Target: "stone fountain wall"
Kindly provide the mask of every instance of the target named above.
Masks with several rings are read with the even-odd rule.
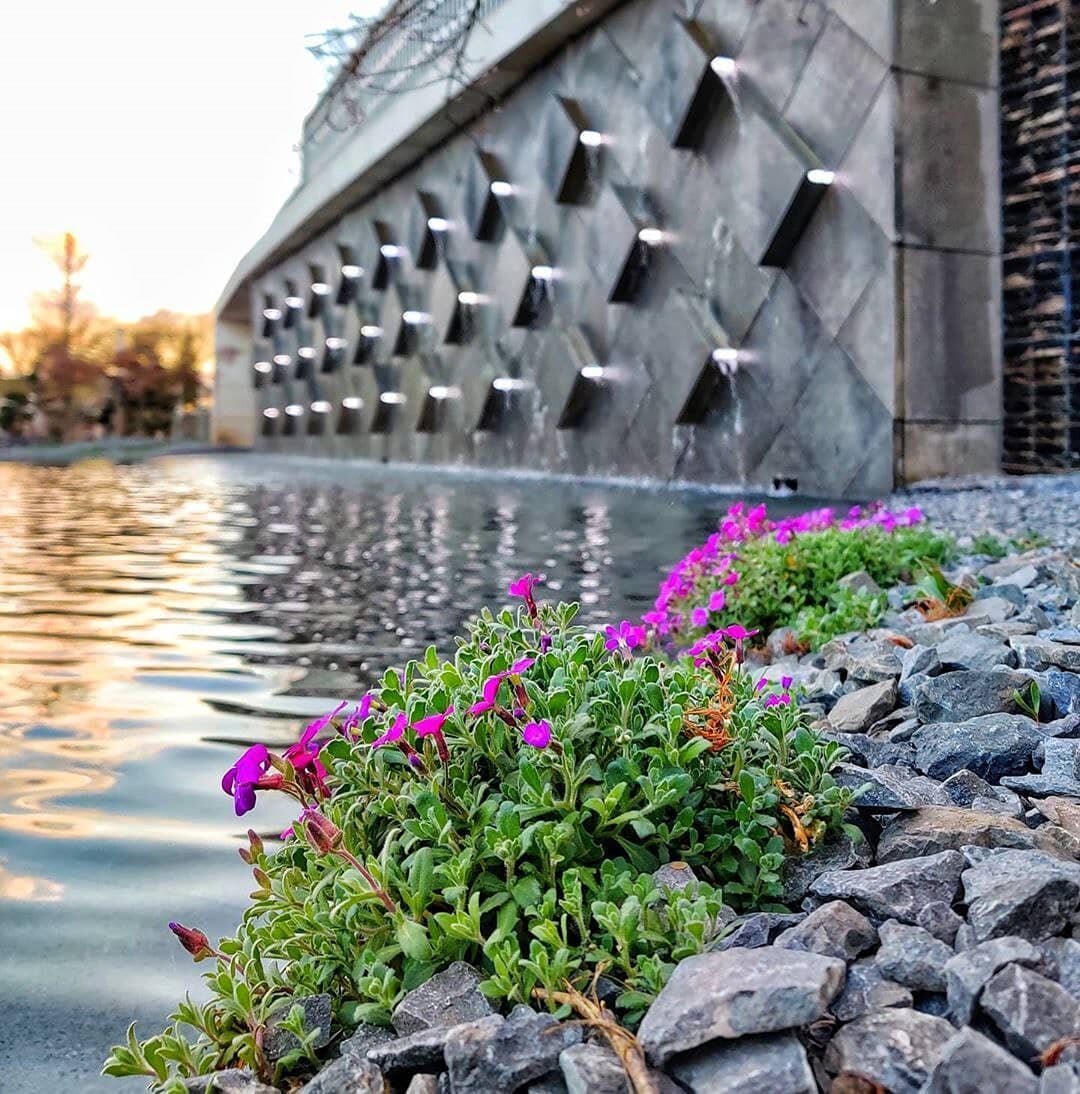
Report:
[[[250,352],[218,363],[232,425],[241,399],[257,445],[273,451],[782,488],[818,495],[869,496],[926,476],[997,469],[1001,442],[1000,209],[998,175],[997,6],[994,0],[633,0],[565,43],[498,100],[420,158],[402,147],[396,175],[318,231],[297,229],[291,254],[250,264],[220,322],[219,336],[229,352],[246,343]]]

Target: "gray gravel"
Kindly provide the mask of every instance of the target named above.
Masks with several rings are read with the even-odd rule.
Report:
[[[918,505],[935,526],[946,529],[958,537],[962,548],[973,534],[989,533],[1005,541],[1037,533],[1056,546],[1080,551],[1080,471],[1059,475],[974,477],[948,480],[932,480],[893,495],[888,502],[890,509]]]

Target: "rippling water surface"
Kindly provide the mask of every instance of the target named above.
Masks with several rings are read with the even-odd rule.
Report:
[[[0,464],[0,1002],[0,1090],[121,1090],[126,1084],[95,1078],[105,1052],[135,1017],[145,1033],[155,1032],[179,995],[198,986],[198,972],[164,927],[171,918],[198,925],[214,936],[232,931],[251,881],[235,854],[242,828],[217,784],[241,742],[291,742],[302,720],[324,712],[331,700],[356,695],[389,665],[434,641],[445,649],[463,621],[484,604],[499,605],[509,580],[528,569],[548,574],[547,592],[582,600],[584,620],[599,623],[639,613],[654,594],[659,572],[710,531],[726,501],[709,494],[660,492],[535,481],[426,475],[414,472],[242,456],[224,458],[180,458],[127,467],[93,463],[62,469]],[[259,826],[278,830],[289,817],[287,807],[264,797],[257,816]]]

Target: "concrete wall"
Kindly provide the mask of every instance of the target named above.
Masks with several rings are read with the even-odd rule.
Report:
[[[235,383],[219,388],[220,419],[257,421],[258,443],[271,450],[725,483],[855,497],[882,493],[898,481],[998,467],[1001,409],[996,3],[987,0],[637,0],[617,7],[591,26],[561,20],[570,6],[510,0],[492,18],[517,16],[515,50],[530,41],[554,52],[492,107],[456,128],[451,107],[425,140],[453,134],[431,149],[417,136],[370,164],[370,149],[407,115],[407,95],[382,112],[366,154],[344,150],[316,171],[237,271],[219,307],[232,344],[245,324],[250,340],[244,367],[257,406],[249,413]],[[832,185],[810,183],[807,172],[834,172]],[[338,208],[363,182],[364,195],[345,213]],[[523,11],[544,24],[530,35],[520,22]],[[509,194],[493,195],[492,181],[510,183]],[[450,230],[431,232],[429,219],[448,221]]]

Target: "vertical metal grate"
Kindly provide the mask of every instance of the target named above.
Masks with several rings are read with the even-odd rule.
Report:
[[[1010,472],[1047,472],[1080,466],[1080,178],[1080,5],[1074,0],[1003,0],[1001,10],[1002,197],[1003,203],[1004,428],[1003,467]]]

